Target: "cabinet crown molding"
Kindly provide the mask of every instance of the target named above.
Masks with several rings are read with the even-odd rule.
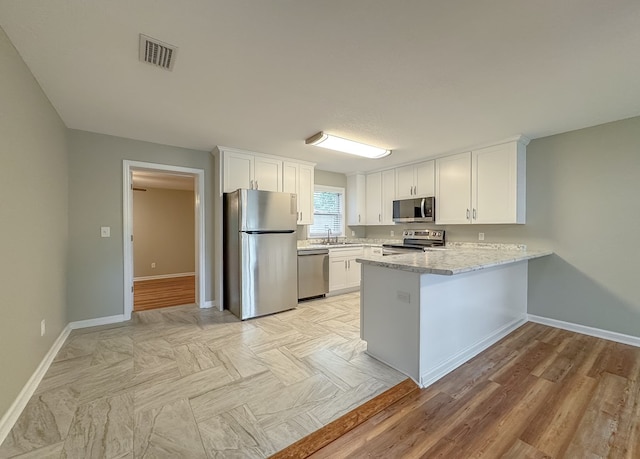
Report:
[[[526,147],[530,143],[531,139],[521,134],[519,134],[508,138],[497,141],[487,142],[467,147],[436,154],[407,162],[372,170],[365,172],[351,172],[344,174],[347,176],[359,174],[369,174],[416,164],[429,160],[433,160],[444,157],[480,149],[504,144],[512,142],[517,142]]]
[[[282,161],[293,162],[297,163],[315,167],[317,163],[312,162],[293,158],[270,154],[258,152],[231,147],[220,146],[216,146],[216,148],[211,152],[215,157],[216,151],[222,154],[227,153],[235,153],[246,154],[254,156],[269,158],[278,160]]]

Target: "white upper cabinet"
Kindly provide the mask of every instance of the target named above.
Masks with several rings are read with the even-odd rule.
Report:
[[[267,191],[283,191],[282,184],[282,169],[283,161],[264,157],[256,156],[254,158],[254,176],[253,189]]]
[[[251,155],[233,152],[234,153],[226,153],[224,157],[224,192],[231,192],[240,189],[251,189],[252,182],[254,175],[254,157]]]
[[[368,226],[373,225],[393,225],[392,215],[393,201],[395,198],[395,169],[367,174],[366,179],[366,223]]]
[[[471,222],[471,208],[470,204],[471,198],[471,152],[467,152],[436,159],[436,172],[435,215],[436,223],[441,224],[466,224]]]
[[[218,146],[220,166],[222,171],[222,193],[230,192],[240,189],[254,189],[258,190],[295,193],[297,197],[298,213],[297,224],[302,225],[312,224],[313,218],[314,164],[277,156],[258,153]]]
[[[436,159],[436,224],[482,224],[525,223],[526,155],[526,143],[522,141],[514,141],[502,144],[442,158]]]
[[[347,197],[347,225],[351,226],[366,225],[366,182],[365,175],[361,174],[354,174],[347,177],[347,187],[346,191]]]
[[[428,160],[417,164],[413,164],[397,168],[395,176],[396,186],[396,191],[395,193],[396,199],[406,199],[416,197],[434,196],[435,191],[434,180],[435,182],[434,171],[435,165],[433,160]]]
[[[381,172],[366,174],[366,219],[367,225],[382,225],[382,207],[381,203],[382,197],[382,191]]]
[[[382,190],[381,194],[382,218],[382,225],[393,225],[393,202],[396,198],[395,191],[396,193],[396,177],[395,170],[391,170],[381,171]]]
[[[526,219],[526,154],[525,145],[519,142],[509,143],[476,150],[472,152],[472,200],[473,210],[472,215],[473,223],[484,224],[516,223],[524,224]]]
[[[282,191],[282,160],[233,151],[224,151],[223,163],[224,173],[224,192],[231,192],[240,188],[245,189],[257,189],[267,191]]]
[[[314,166],[287,161],[283,161],[283,191],[297,194],[297,206],[298,212],[297,225],[307,225],[313,223],[313,199],[314,177]]]
[[[416,172],[415,177],[416,188],[418,197],[430,197],[435,195],[435,160],[429,160],[415,165]]]

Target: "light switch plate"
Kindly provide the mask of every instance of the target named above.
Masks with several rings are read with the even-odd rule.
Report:
[[[101,227],[101,237],[106,238],[110,237],[110,227],[106,226],[102,226],[104,227]]]

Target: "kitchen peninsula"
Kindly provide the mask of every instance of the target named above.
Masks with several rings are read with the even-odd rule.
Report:
[[[549,255],[551,251],[527,250],[521,245],[497,246],[486,245],[482,248],[463,245],[455,248],[435,249],[424,252],[387,256],[375,256],[358,259],[362,267],[361,298],[361,338],[367,342],[367,353],[410,377],[421,387],[426,387],[508,334],[526,321],[528,260]]]

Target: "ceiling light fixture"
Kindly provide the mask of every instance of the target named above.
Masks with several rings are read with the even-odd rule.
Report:
[[[322,131],[305,140],[305,143],[309,145],[313,145],[342,152],[374,159],[382,158],[391,154],[391,150],[364,144],[354,141],[327,134]]]

